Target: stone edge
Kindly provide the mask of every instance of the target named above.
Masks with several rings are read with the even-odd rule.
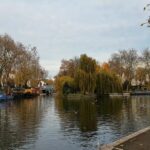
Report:
[[[112,143],[104,145],[103,146],[98,149],[100,150],[112,150],[114,147],[119,145],[137,136],[150,130],[150,126],[146,128],[145,128],[134,133],[120,139]]]

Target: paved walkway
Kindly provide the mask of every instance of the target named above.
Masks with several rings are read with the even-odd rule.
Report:
[[[148,127],[132,134],[117,141],[110,144],[105,145],[101,148],[99,149],[102,150],[150,150],[150,127]]]
[[[133,138],[123,143],[118,146],[116,146],[112,149],[115,150],[150,150],[150,131],[148,131],[144,133],[139,135],[139,136]]]

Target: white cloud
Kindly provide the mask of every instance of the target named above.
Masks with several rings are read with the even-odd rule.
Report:
[[[44,66],[45,69],[49,71],[49,75],[52,77],[56,75],[57,74],[60,67],[60,62],[59,61],[49,60],[45,60],[41,59],[40,62],[42,66]]]
[[[0,34],[9,33],[15,40],[20,41],[27,45],[31,44],[31,45],[39,47],[38,48],[41,59],[41,64],[53,75],[58,72],[59,66],[62,58],[68,59],[81,54],[86,53],[96,58],[100,61],[107,60],[112,53],[117,50],[123,48],[135,48],[139,49],[143,48],[148,47],[150,33],[149,29],[140,27],[141,22],[147,18],[148,14],[142,10],[146,4],[148,0],[133,0],[135,1],[127,0],[81,0],[42,0],[32,0],[28,1],[24,0],[20,1],[21,0],[0,0]]]

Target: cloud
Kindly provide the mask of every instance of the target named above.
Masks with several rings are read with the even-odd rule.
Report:
[[[51,77],[55,76],[58,72],[60,67],[60,62],[59,62],[52,60],[53,61],[45,60],[41,60],[40,62],[43,67],[44,65],[44,67],[48,72],[49,70],[49,76]]]
[[[143,12],[143,7],[147,4],[147,0],[137,0],[133,1],[127,0],[91,0],[70,0],[72,1],[64,0],[32,0],[28,1],[24,0],[20,1],[21,0],[0,0],[1,3],[0,8],[0,34],[9,33],[15,40],[20,41],[27,45],[37,46],[41,59],[41,63],[45,68],[49,70],[50,74],[54,74],[58,72],[59,66],[62,58],[68,59],[81,54],[86,53],[100,61],[106,61],[114,51],[121,49],[125,49],[132,48],[142,49],[149,46],[149,37],[150,33],[149,29],[140,27],[140,24],[147,18],[148,14],[145,12]]]

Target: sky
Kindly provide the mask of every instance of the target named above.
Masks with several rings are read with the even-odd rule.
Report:
[[[49,71],[50,78],[54,76],[58,73],[62,58],[63,59],[70,59],[76,56],[78,57],[84,53],[94,58],[99,62],[108,61],[112,54],[118,51],[118,50],[134,48],[138,50],[139,53],[144,49],[149,47],[150,43],[150,28],[140,26],[141,23],[145,22],[148,17],[150,12],[143,11],[143,7],[150,2],[149,0],[0,0],[0,35],[7,33],[16,41],[21,42],[27,46],[29,45],[37,47],[40,58],[40,63],[45,69]]]

